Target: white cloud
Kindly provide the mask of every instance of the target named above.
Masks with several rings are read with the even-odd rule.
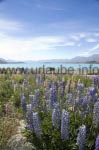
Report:
[[[8,31],[6,30],[10,31],[14,30],[18,30],[22,29],[22,24],[20,22],[8,20],[4,19],[0,19],[0,30],[3,31],[1,30]]]
[[[90,52],[88,51],[86,52],[84,52],[79,55],[80,56],[89,56],[90,54]]]
[[[97,45],[90,49],[90,51],[94,51],[98,49],[99,49],[99,44],[97,44]]]
[[[72,35],[71,38],[76,41],[79,41],[80,39],[80,37],[75,35]]]
[[[68,42],[63,45],[65,46],[74,46],[75,44],[75,42]]]
[[[36,52],[37,55],[37,52],[36,51],[41,50],[52,50],[59,44],[64,43],[64,38],[60,37],[53,37],[49,36],[48,38],[48,36],[44,37],[30,38],[25,39],[9,37],[7,36],[3,38],[2,37],[1,35],[0,40],[0,56],[3,58],[19,60],[32,59],[33,56],[36,60],[38,58],[35,58],[35,52]],[[33,54],[33,50],[34,52],[34,57]],[[42,51],[41,52],[42,54]]]
[[[86,37],[87,35],[84,33],[78,33],[80,34],[72,35],[71,37],[73,40],[78,41],[81,39]]]
[[[86,41],[90,43],[96,42],[97,40],[93,38],[87,38]]]

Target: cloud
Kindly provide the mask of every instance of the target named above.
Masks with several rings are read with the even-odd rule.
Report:
[[[97,44],[97,45],[90,49],[90,51],[94,51],[98,49],[99,49],[99,44]]]
[[[86,52],[84,52],[79,55],[80,56],[89,56],[90,54],[90,52],[88,51]]]
[[[9,59],[22,60],[35,58],[33,59],[38,59],[36,58],[35,57],[35,52],[37,55],[37,51],[40,51],[41,49],[41,53],[42,55],[42,50],[52,50],[59,44],[65,43],[64,42],[64,38],[60,37],[43,36],[34,38],[29,38],[29,37],[24,39],[18,38],[9,37],[4,35],[4,38],[2,38],[3,34],[0,37],[0,56],[3,58]]]
[[[87,35],[84,33],[78,33],[80,34],[72,35],[71,38],[76,41],[80,41],[81,39],[86,37]]]
[[[63,45],[67,46],[74,46],[75,44],[75,42],[68,42]]]
[[[87,38],[86,41],[90,43],[97,42],[97,40],[93,38]]]
[[[8,20],[4,19],[0,19],[0,30],[3,31],[17,31],[21,29],[22,29],[23,26],[22,25],[20,22]]]
[[[76,41],[79,41],[80,39],[80,37],[75,35],[71,36],[72,39]]]

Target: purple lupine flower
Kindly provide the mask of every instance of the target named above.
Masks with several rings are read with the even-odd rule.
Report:
[[[26,114],[27,128],[29,130],[33,130],[33,126],[32,115],[32,105],[31,104],[27,104],[26,106],[26,110],[27,110]]]
[[[94,87],[89,87],[87,93],[88,96],[92,96],[96,94],[96,88]]]
[[[79,83],[77,86],[77,88],[79,91],[83,91],[84,87],[84,84],[83,83]]]
[[[33,113],[33,125],[34,131],[37,137],[41,137],[42,133],[41,123],[39,119],[38,112],[34,112],[36,113]]]
[[[35,96],[31,94],[30,96],[29,94],[29,103],[32,104],[33,102],[33,96]]]
[[[86,97],[82,99],[82,106],[85,112],[87,109],[87,107],[89,102],[87,98]]]
[[[99,150],[99,134],[96,139],[95,146],[95,150]]]
[[[61,118],[60,114],[61,116],[59,104],[54,104],[54,108],[52,114],[52,119],[53,125],[57,128],[61,127],[60,126],[60,116]]]
[[[88,98],[89,96],[90,101],[94,102],[97,101],[98,96],[96,92],[97,92],[97,88],[95,87],[89,87],[87,92]]]
[[[58,82],[56,80],[54,83],[54,87],[56,90],[57,92],[58,90]]]
[[[26,99],[24,95],[21,95],[20,98],[22,108],[23,114],[26,110]]]
[[[79,150],[84,150],[85,143],[86,133],[86,127],[87,126],[83,125],[81,127],[80,125],[79,132],[77,138],[77,143]]]
[[[67,98],[69,103],[71,103],[73,98],[73,97],[72,93],[68,93],[66,96],[66,98]]]
[[[58,102],[57,101],[57,92],[55,88],[50,88],[49,103],[49,108],[52,109],[54,105],[54,103]]]
[[[76,100],[75,98],[74,105],[74,110],[76,110],[79,105],[79,98],[77,98]]]
[[[53,109],[54,100],[53,99],[53,88],[50,88],[50,92],[49,101],[49,108],[50,110]]]
[[[40,90],[38,89],[36,89],[35,92],[36,104],[38,105],[40,101]]]
[[[68,113],[65,109],[62,113],[61,126],[61,139],[65,140],[66,138],[66,140],[70,138],[69,137],[70,123],[69,112]]]
[[[64,80],[61,84],[61,96],[63,97],[65,93],[65,89],[66,83]]]
[[[55,104],[57,101],[57,91],[54,87],[53,90],[53,100]]]
[[[99,101],[98,101],[94,104],[93,117],[93,121],[95,124],[99,124]]]
[[[95,85],[97,85],[99,81],[98,77],[94,77],[93,81]]]

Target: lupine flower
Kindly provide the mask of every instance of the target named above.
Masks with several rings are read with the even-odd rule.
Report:
[[[56,90],[57,92],[58,90],[58,82],[56,82],[58,81],[54,82],[54,87]]]
[[[32,105],[31,104],[27,104],[26,107],[27,112],[26,113],[27,126],[27,129],[32,130],[33,130],[33,126],[32,115]]]
[[[26,99],[24,95],[21,95],[20,98],[22,108],[23,114],[26,110]]]
[[[93,119],[94,123],[99,124],[99,101],[97,101],[94,105],[93,115]]]
[[[99,150],[99,134],[96,139],[95,146],[95,150]]]
[[[87,98],[83,98],[82,101],[82,105],[85,112],[87,109],[87,107],[89,102]]]
[[[53,99],[53,90],[54,89],[50,88],[50,92],[49,101],[49,108],[50,110],[53,109],[54,100]]]
[[[73,96],[72,93],[68,93],[66,96],[70,104],[72,101]]]
[[[94,87],[89,87],[87,93],[88,96],[92,96],[96,94],[96,88]]]
[[[34,112],[36,113],[33,113],[33,125],[34,131],[37,137],[41,137],[42,132],[41,123],[39,119],[38,112]]]
[[[84,89],[84,84],[83,83],[79,83],[77,86],[77,88],[80,92],[81,91]]]
[[[65,109],[62,113],[61,126],[61,137],[63,140],[67,139],[65,140],[69,139],[69,136],[70,124],[69,111],[68,113]]]
[[[60,109],[59,104],[55,104],[54,107],[52,114],[52,119],[53,125],[57,128],[61,127],[60,126]]]
[[[55,102],[56,104],[57,100],[57,92],[55,88],[50,88],[50,92],[49,101],[49,108],[52,109],[54,105]]]
[[[98,77],[95,77],[93,80],[94,84],[97,85],[99,80]]]
[[[29,95],[29,103],[32,104],[33,102],[33,96],[35,95]]]
[[[61,84],[61,96],[63,97],[64,96],[66,83],[64,80]]]
[[[86,127],[87,126],[83,125],[79,128],[79,132],[77,138],[77,143],[79,150],[84,150],[85,143],[86,133]]]
[[[38,105],[40,101],[40,90],[38,89],[36,89],[35,92],[36,104]]]
[[[54,87],[53,89],[53,98],[54,104],[57,100],[57,91]]]

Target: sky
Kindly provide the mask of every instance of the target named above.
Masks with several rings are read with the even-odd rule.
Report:
[[[72,58],[76,56],[89,56],[93,54],[99,54],[99,0],[0,0],[0,58],[15,60],[28,60],[59,59],[63,59]]]

